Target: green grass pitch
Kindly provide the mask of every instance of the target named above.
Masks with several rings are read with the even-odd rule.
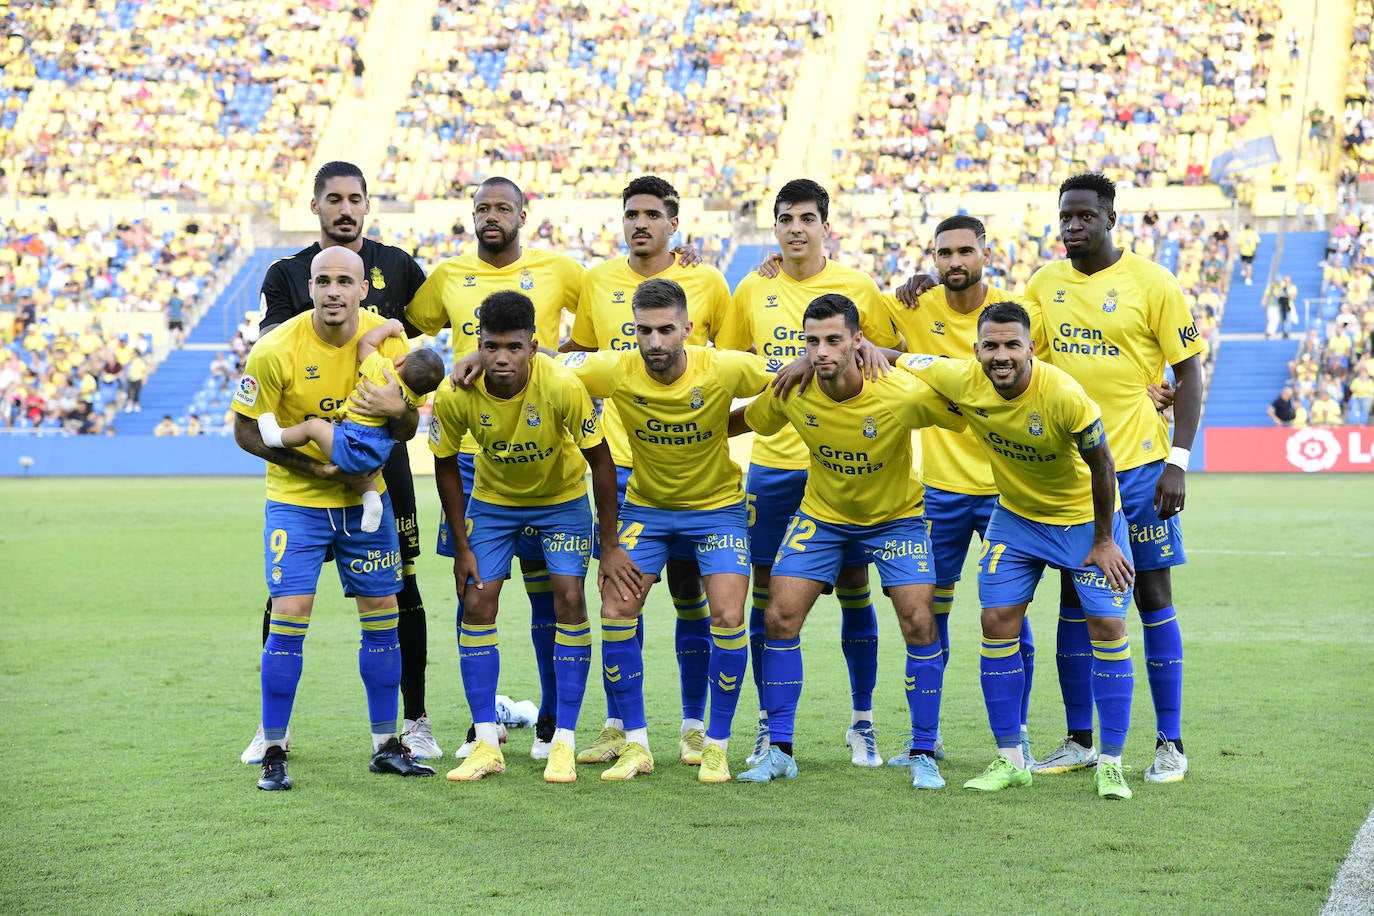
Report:
[[[1193,773],[1179,786],[1149,786],[1141,780],[1153,750],[1153,721],[1136,615],[1129,624],[1139,678],[1126,760],[1135,799],[1121,804],[1097,800],[1088,773],[1038,779],[1033,787],[989,797],[958,788],[993,756],[978,683],[976,587],[970,565],[954,602],[954,657],[944,680],[945,792],[914,792],[903,770],[852,768],[841,742],[849,705],[834,599],[822,598],[804,632],[807,677],[798,726],[799,779],[781,784],[702,786],[674,758],[678,716],[671,606],[659,585],[649,604],[646,689],[658,772],[628,784],[603,784],[589,765],[572,786],[547,786],[527,754],[531,732],[512,731],[505,774],[471,785],[370,775],[365,705],[356,669],[357,621],[332,572],[323,574],[293,726],[291,793],[260,793],[238,755],[258,720],[263,485],[259,479],[41,479],[1,481],[4,622],[0,630],[0,695],[6,774],[0,785],[0,912],[445,911],[933,911],[1316,912],[1374,797],[1374,639],[1369,628],[1374,482],[1362,476],[1192,476],[1185,522],[1190,563],[1174,575],[1187,652],[1184,732]],[[441,745],[451,752],[469,719],[458,676],[450,569],[430,554],[419,570],[429,612],[429,707]],[[1030,731],[1042,753],[1062,737],[1062,711],[1054,668],[1055,581],[1047,579],[1031,612],[1039,651]],[[875,706],[884,752],[896,752],[906,733],[899,640],[889,606],[881,605],[881,666]],[[502,693],[536,697],[524,595],[516,585],[504,596]],[[754,689],[746,687],[730,756],[737,773],[752,741]],[[591,684],[578,737],[586,743],[604,714],[600,686]],[[432,546],[438,500],[421,477],[422,531]]]

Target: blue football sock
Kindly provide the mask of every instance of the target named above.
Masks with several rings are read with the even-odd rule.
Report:
[[[1178,741],[1181,737],[1181,709],[1183,674],[1183,648],[1181,634],[1173,605],[1156,610],[1140,612],[1143,629],[1144,651],[1147,668],[1147,676],[1155,710],[1157,731],[1167,739]]]
[[[706,596],[702,593],[689,598],[672,597],[676,611],[675,644],[679,671],[683,719],[704,720],[710,681],[712,648],[710,613]]]
[[[710,716],[705,735],[714,740],[726,741],[730,736],[732,723],[739,700],[741,685],[748,659],[748,637],[744,625],[732,628],[711,626],[712,648],[710,656]]]
[[[904,684],[910,716],[913,736],[912,747],[917,750],[933,751],[938,733],[944,669],[943,653],[939,641],[925,645],[907,644]]]
[[[766,708],[763,698],[763,656],[765,640],[765,614],[769,596],[769,584],[753,584],[751,609],[748,626],[749,634],[750,662],[758,695],[758,705],[761,710]]]
[[[998,748],[1018,748],[1020,744],[1020,707],[1024,684],[1024,668],[1019,647],[1019,639],[1000,640],[983,637],[980,651],[980,678],[990,726]]]
[[[371,735],[395,734],[402,666],[397,631],[398,608],[394,606],[371,611],[360,611],[361,638],[359,652],[359,670],[366,693]]]
[[[1035,649],[1029,618],[1024,616],[1020,639],[1020,649],[1025,675],[1020,711],[1021,715],[1020,724],[1024,727],[1028,722],[1028,714],[1032,690],[1034,671]]]
[[[475,724],[497,722],[496,697],[500,666],[498,633],[496,625],[477,625],[464,622],[460,628],[459,639],[459,660],[464,692]]]
[[[589,621],[575,624],[557,624],[553,660],[556,671],[557,697],[556,728],[575,730],[583,701],[591,664],[591,626]]]
[[[303,665],[303,642],[309,623],[309,616],[297,617],[272,612],[270,616],[269,631],[262,653],[260,671],[262,715],[261,721],[266,741],[284,741]]]
[[[791,742],[793,738],[795,715],[802,688],[803,662],[800,638],[786,640],[767,639],[765,643],[763,671],[765,705],[768,712],[771,739],[773,743]]]
[[[555,665],[553,661],[556,623],[552,584],[548,571],[544,569],[521,573],[531,607],[531,636],[540,686],[538,716],[552,715],[555,709],[557,693]]]
[[[1083,609],[1061,606],[1057,632],[1056,660],[1068,731],[1093,731],[1092,663],[1093,654]]]
[[[615,620],[601,617],[603,677],[608,686],[608,696],[613,695],[625,730],[644,728],[646,724],[643,696],[643,667],[642,650],[636,637],[637,621]]]
[[[1092,680],[1100,727],[1100,754],[1121,757],[1129,726],[1134,685],[1132,661],[1128,638],[1124,636],[1116,640],[1091,642],[1093,657]]]
[[[836,588],[835,592],[841,606],[841,639],[842,651],[848,666],[853,710],[873,710],[872,694],[876,685],[878,666],[878,630],[876,612],[872,602],[870,588],[866,585],[854,588]]]
[[[949,623],[955,589],[954,585],[944,586],[935,587],[932,610],[935,616],[944,663],[948,665],[950,654]]]

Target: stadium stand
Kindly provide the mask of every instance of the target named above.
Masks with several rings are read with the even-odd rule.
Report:
[[[764,193],[799,59],[825,30],[812,22],[828,5],[786,0],[738,4],[705,0],[665,0],[639,13],[613,0],[585,0],[573,6],[523,1],[503,4],[498,15],[484,5],[442,0],[436,10],[406,106],[396,113],[396,127],[377,183],[377,195],[403,198],[458,197],[490,174],[504,174],[544,196],[575,192],[584,197],[618,194],[628,176],[647,169],[638,152],[646,148],[657,150],[650,170],[670,180],[684,196],[757,200]]]
[[[902,183],[909,190],[1001,190],[1051,187],[1063,173],[1099,168],[1124,186],[1201,185],[1210,159],[1229,146],[1234,132],[1264,109],[1272,43],[1279,7],[1254,0],[1224,5],[1134,4],[1118,1],[1086,5],[1062,2],[1036,4],[991,0],[912,7],[895,1],[885,4],[885,26],[874,33],[868,69],[842,162],[844,187],[883,194]]]

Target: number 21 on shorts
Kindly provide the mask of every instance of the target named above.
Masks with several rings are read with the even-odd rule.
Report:
[[[1002,555],[1006,549],[1006,543],[984,541],[979,557],[979,569],[991,575],[996,573],[998,564]]]

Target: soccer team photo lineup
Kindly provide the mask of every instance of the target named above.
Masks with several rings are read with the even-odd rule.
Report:
[[[1374,541],[1374,0],[861,0],[309,0],[17,2],[0,14],[0,575],[11,603],[0,633],[0,679],[11,764],[0,795],[0,913],[442,910],[933,912],[1374,913],[1374,633],[1367,625]]]
[[[678,189],[652,173],[630,179],[619,195],[622,251],[585,269],[569,255],[527,245],[530,199],[512,178],[487,176],[471,196],[472,247],[425,272],[408,251],[368,236],[368,179],[355,164],[337,159],[317,169],[309,194],[318,240],[266,270],[253,339],[232,387],[232,434],[239,448],[266,461],[261,722],[241,760],[261,767],[260,790],[289,790],[290,725],[319,576],[331,559],[360,619],[358,662],[370,725],[372,772],[473,782],[504,773],[507,727],[531,724],[545,782],[642,780],[675,756],[703,784],[804,779],[807,760],[833,751],[793,745],[799,715],[835,718],[854,767],[894,767],[914,790],[944,790],[941,705],[945,684],[953,603],[980,608],[979,677],[991,738],[986,769],[962,788],[990,794],[1089,769],[1096,797],[1124,801],[1144,787],[1182,783],[1190,771],[1182,732],[1184,647],[1170,571],[1186,562],[1181,522],[1210,349],[1178,280],[1166,267],[1117,244],[1116,184],[1098,171],[1067,174],[1052,197],[1057,249],[1015,290],[990,268],[995,241],[981,220],[961,212],[930,218],[931,273],[913,271],[888,295],[872,275],[829,258],[832,195],[810,178],[783,182],[770,198],[775,246],[733,289],[684,237]],[[458,760],[447,769],[425,699],[429,615],[415,573],[424,533],[406,442],[419,433],[427,439],[442,517],[428,520],[439,555],[452,558],[452,581],[424,583],[430,609],[457,605],[458,671],[469,710],[441,712]],[[646,714],[643,609],[653,589],[671,596],[681,709],[675,749]],[[817,603],[828,616],[840,605],[840,646],[851,689],[851,710],[803,708],[803,624]],[[894,612],[904,647],[905,738],[879,748],[873,698],[879,668],[878,616]],[[1066,723],[1061,740],[1034,754],[1028,727],[1037,638],[1053,648]],[[1153,705],[1154,756],[1137,768],[1123,762],[1139,657]],[[540,686],[538,701],[520,713],[499,692],[502,663],[528,665],[527,624]],[[1026,612],[1047,571],[1058,590],[1059,620],[1034,636]],[[499,600],[516,567],[529,602]],[[730,437],[752,435],[745,470],[731,455]],[[730,744],[741,702],[752,740]],[[1138,613],[1144,653],[1134,653],[1125,624]],[[977,580],[956,588],[973,549]],[[806,654],[836,651],[809,639]]]

